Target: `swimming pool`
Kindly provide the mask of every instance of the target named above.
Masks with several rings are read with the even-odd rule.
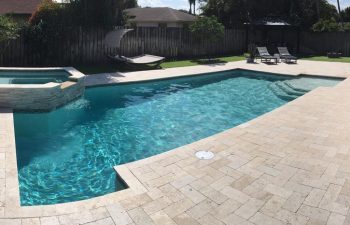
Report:
[[[70,74],[64,71],[18,71],[14,70],[12,71],[6,70],[8,71],[1,71],[0,69],[0,84],[45,84],[50,82],[61,83],[68,81]]]
[[[125,188],[117,182],[113,166],[149,157],[201,139],[241,124],[283,105],[308,91],[291,86],[287,81],[298,80],[284,76],[274,76],[261,73],[238,70],[213,74],[159,81],[101,87],[87,89],[83,98],[50,113],[14,113],[21,205],[36,205],[60,203],[81,200],[103,195]],[[335,85],[339,80],[330,79],[325,82],[328,86]],[[322,86],[323,79],[312,79],[308,82],[316,81]],[[290,89],[283,90],[283,85],[287,85]],[[280,88],[277,83],[283,84]]]

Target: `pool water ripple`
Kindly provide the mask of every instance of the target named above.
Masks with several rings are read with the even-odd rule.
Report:
[[[49,113],[15,113],[15,126],[21,202],[22,205],[36,205],[60,203],[81,200],[110,193],[123,188],[121,184],[117,182],[113,166],[141,159],[167,151],[212,135],[243,123],[283,105],[288,101],[277,97],[269,88],[270,83],[287,79],[286,77],[268,76],[256,73],[244,74],[238,71],[193,77],[135,84],[111,86],[87,89],[84,97],[64,107]]]

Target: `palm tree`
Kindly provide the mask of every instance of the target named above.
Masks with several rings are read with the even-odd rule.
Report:
[[[342,14],[340,6],[340,0],[337,0],[338,11],[339,13],[340,18],[341,26],[344,27],[343,18],[342,19]]]
[[[318,21],[320,18],[320,0],[315,0],[316,10]]]
[[[193,0],[193,13],[195,16],[196,12],[196,0]]]
[[[190,4],[190,8],[189,13],[192,14],[193,14],[192,11],[192,6],[193,4],[195,8],[195,1],[196,0],[188,0],[189,4]],[[195,9],[193,10],[195,13]]]

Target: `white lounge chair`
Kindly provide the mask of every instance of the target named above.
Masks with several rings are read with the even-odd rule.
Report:
[[[120,62],[132,65],[153,65],[157,67],[163,62],[165,58],[163,57],[145,54],[143,55],[132,57],[127,57],[117,54],[115,55],[107,55],[108,57],[114,61]],[[117,29],[112,31],[111,31],[107,34],[105,38],[105,42],[106,46],[120,50],[120,45],[121,41],[125,34],[133,30],[131,29]]]
[[[163,57],[145,54],[146,55],[142,55],[134,57],[128,57],[116,55],[117,56],[109,56],[109,58],[115,61],[120,62],[121,62],[132,65],[153,65],[156,67],[157,67],[163,62],[165,58]]]

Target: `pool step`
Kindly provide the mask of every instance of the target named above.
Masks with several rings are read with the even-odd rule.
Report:
[[[296,91],[301,92],[308,93],[306,92],[312,91],[305,88],[301,88],[300,85],[298,86],[294,83],[296,82],[288,81],[284,81],[284,84],[290,88]]]
[[[300,78],[284,81],[286,85],[290,87],[295,90],[302,92],[308,92],[315,89],[319,87],[332,87],[338,84],[339,83],[339,79],[329,78],[316,78],[304,77],[300,77]]]
[[[269,88],[276,94],[276,96],[280,97],[281,99],[292,100],[301,96],[319,87],[332,87],[339,83],[339,79],[329,78],[317,78],[303,77],[299,77],[301,78],[296,78],[294,79],[277,81],[270,84]]]
[[[277,82],[270,84],[270,86],[269,87],[272,92],[278,97],[284,100],[288,100],[287,101],[296,99],[296,98],[300,97],[300,95],[296,95],[285,92],[282,88],[275,83]]]
[[[293,95],[300,96],[304,95],[307,92],[305,91],[301,91],[300,89],[296,89],[292,86],[288,85],[288,83],[284,81],[279,81],[275,82],[276,86],[278,86],[278,87],[289,95]]]

